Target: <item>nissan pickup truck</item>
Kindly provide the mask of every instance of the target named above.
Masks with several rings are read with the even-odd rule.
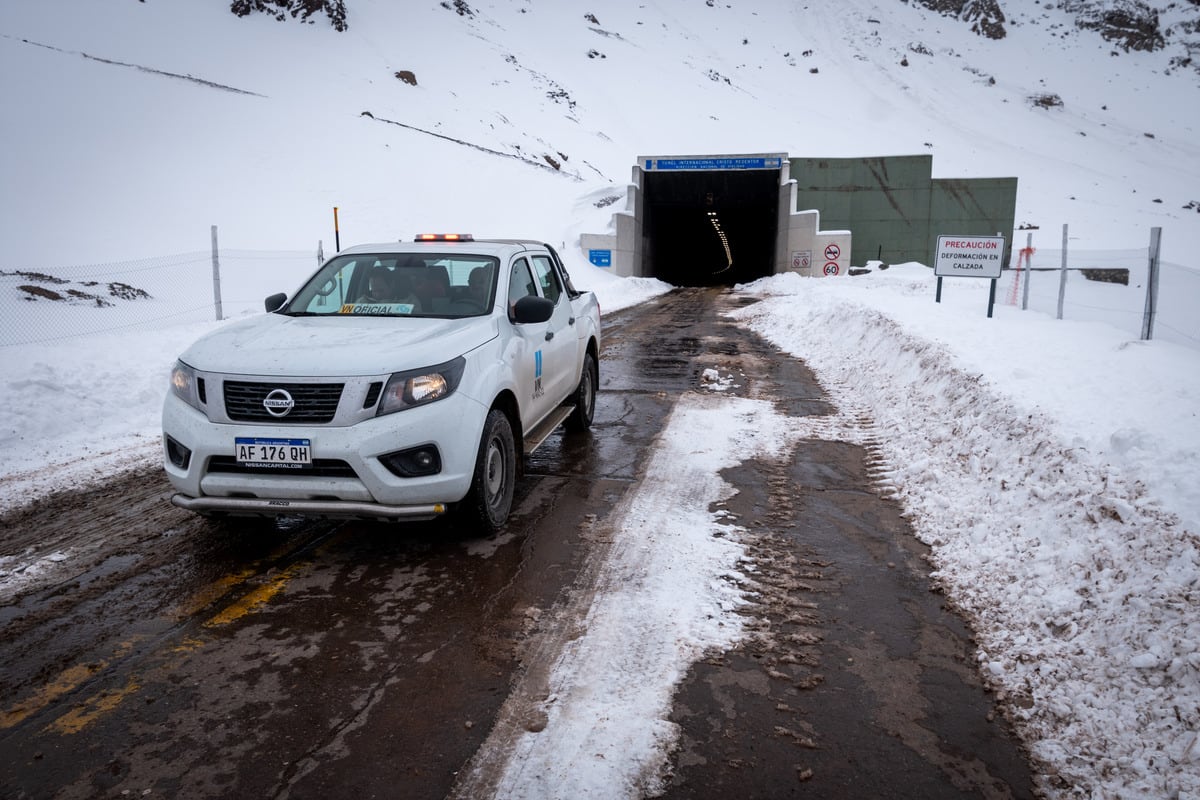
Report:
[[[487,533],[501,528],[507,520],[523,459],[562,425],[568,432],[588,429],[594,417],[601,338],[600,306],[592,293],[576,290],[556,251],[547,244],[521,240],[476,240],[470,236],[426,235],[412,242],[361,245],[343,250],[323,264],[292,297],[280,293],[265,299],[266,312],[219,328],[190,345],[173,368],[163,411],[164,469],[175,490],[172,503],[205,516],[308,516],[403,521],[436,519],[451,512]]]

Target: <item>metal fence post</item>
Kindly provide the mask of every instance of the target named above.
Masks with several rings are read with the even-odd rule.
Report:
[[[1141,340],[1151,340],[1153,335],[1154,317],[1156,313],[1159,281],[1159,267],[1161,236],[1162,227],[1153,227],[1151,231],[1151,239],[1149,251],[1148,274],[1144,316]]]
[[[1030,284],[1032,276],[1032,233],[1027,233],[1027,244],[1025,254],[1025,284],[1023,288],[1022,310],[1028,310],[1030,288]]]
[[[215,317],[217,321],[223,320],[221,295],[220,286],[220,275],[217,225],[212,225],[211,230],[212,262],[213,276],[213,293],[215,313]]]
[[[1067,279],[1068,243],[1068,224],[1063,224],[1062,247],[1062,255],[1060,275],[1060,283],[1057,308],[1057,319],[1063,319],[1063,314],[1065,294]]]

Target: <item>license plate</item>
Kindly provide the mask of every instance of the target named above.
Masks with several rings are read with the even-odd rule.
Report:
[[[311,439],[270,439],[237,437],[235,441],[237,463],[247,466],[258,467],[299,468],[311,466]]]

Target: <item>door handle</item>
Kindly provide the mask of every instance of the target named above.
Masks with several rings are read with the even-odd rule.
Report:
[[[545,334],[545,341],[549,341],[553,339],[555,335],[553,331],[547,331]]]

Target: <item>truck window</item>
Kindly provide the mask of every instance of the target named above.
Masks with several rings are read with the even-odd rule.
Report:
[[[534,255],[532,259],[542,291],[543,296],[557,304],[562,294],[562,287],[557,273],[549,257],[542,255]]]
[[[524,258],[519,258],[513,262],[510,273],[509,290],[509,310],[511,311],[517,300],[525,296],[537,296],[538,292],[528,265]]]

